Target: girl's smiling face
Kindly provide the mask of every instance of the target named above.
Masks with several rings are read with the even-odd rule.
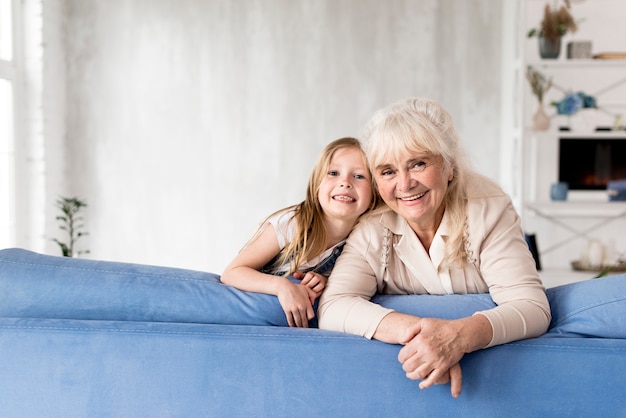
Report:
[[[373,196],[370,173],[363,153],[360,149],[351,147],[337,149],[333,154],[326,174],[323,178],[318,189],[318,199],[325,215],[329,217],[355,222],[370,206]]]
[[[425,153],[417,153],[403,152],[394,157],[390,154],[377,163],[373,171],[379,193],[384,202],[394,211],[407,220],[414,231],[418,233],[423,230],[437,228],[443,216],[444,208],[443,201],[454,171],[446,167],[441,157]]]

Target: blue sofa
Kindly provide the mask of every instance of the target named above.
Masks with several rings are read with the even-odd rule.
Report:
[[[616,276],[547,289],[553,316],[549,332],[538,338],[515,342],[471,353],[462,359],[463,391],[459,399],[451,398],[448,384],[420,390],[416,381],[407,380],[397,360],[398,346],[315,328],[302,329],[288,328],[276,297],[242,292],[221,284],[215,274],[180,269],[49,256],[18,249],[0,250],[0,417],[294,417],[451,417],[626,416],[626,275]],[[457,318],[494,305],[488,295],[406,296],[379,295],[376,301],[399,311],[425,316]]]

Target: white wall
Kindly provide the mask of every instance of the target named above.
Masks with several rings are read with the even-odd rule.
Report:
[[[90,204],[85,214],[89,235],[84,243],[93,258],[175,266],[220,272],[268,212],[301,201],[313,161],[326,142],[341,136],[356,135],[373,110],[410,95],[428,96],[442,102],[455,117],[458,129],[476,168],[497,180],[499,169],[500,0],[393,0],[389,1],[367,0],[65,0],[65,33],[66,77],[65,104],[65,167],[55,167],[60,172],[67,172],[66,185],[58,194],[81,196]],[[58,250],[48,241],[48,252],[54,253]]]

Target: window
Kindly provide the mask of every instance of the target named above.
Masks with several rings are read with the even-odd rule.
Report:
[[[14,118],[15,98],[14,89],[16,73],[14,57],[14,32],[15,28],[13,16],[13,0],[0,0],[0,248],[15,246],[15,209],[14,168],[15,155],[14,150]]]

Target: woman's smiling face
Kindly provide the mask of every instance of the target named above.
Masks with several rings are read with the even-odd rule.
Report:
[[[446,167],[441,157],[423,153],[402,152],[395,156],[389,155],[381,159],[374,168],[374,176],[380,196],[391,209],[407,220],[414,231],[418,232],[426,228],[437,228],[445,210],[443,202],[448,187],[448,183],[452,180],[453,170]]]

